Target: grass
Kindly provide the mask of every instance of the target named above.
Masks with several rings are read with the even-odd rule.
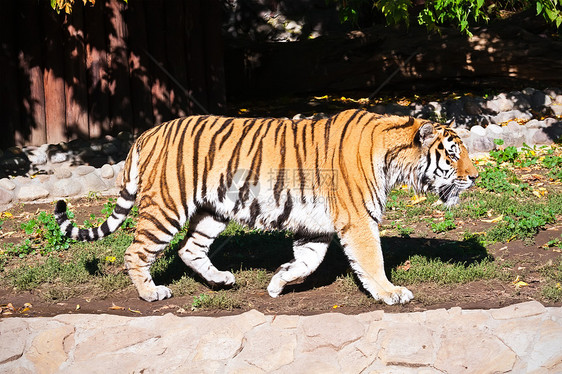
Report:
[[[491,158],[479,164],[481,176],[478,187],[463,194],[460,206],[446,210],[433,194],[421,199],[408,189],[400,187],[390,192],[385,218],[391,223],[382,228],[386,270],[394,283],[407,285],[424,283],[451,284],[491,279],[508,282],[508,269],[488,253],[487,248],[493,242],[507,243],[516,239],[532,240],[538,232],[557,220],[562,214],[562,195],[560,191],[562,160],[560,147],[524,148],[520,150],[509,148],[492,152]],[[64,238],[56,226],[53,215],[41,211],[21,224],[22,242],[0,247],[0,286],[22,290],[39,290],[46,300],[56,301],[86,293],[92,293],[102,298],[132,286],[124,270],[123,255],[130,244],[138,213],[136,207],[119,232],[97,242],[77,243]],[[193,302],[189,309],[234,309],[243,306],[241,295],[245,292],[264,292],[273,273],[280,264],[291,260],[292,233],[288,232],[265,232],[230,223],[209,252],[218,269],[233,271],[237,280],[236,286],[229,290],[212,291],[207,288],[199,277],[190,272],[177,255],[179,245],[186,235],[187,227],[182,230],[152,266],[151,271],[156,283],[169,285],[175,296],[193,296]],[[562,301],[562,264],[562,260],[540,269],[544,282],[539,294],[546,300]],[[335,283],[336,290],[343,295],[355,294],[359,284],[352,273],[341,270],[341,264],[333,277],[323,284]],[[100,214],[90,216],[84,225],[94,226],[105,220],[115,206],[115,199],[109,199],[102,207]],[[542,171],[543,190],[521,176],[535,170]],[[364,297],[346,298],[346,305],[368,305],[370,299],[363,293]],[[478,235],[471,233],[466,221],[484,226],[483,232]],[[4,230],[12,215],[4,211],[0,216],[0,230]],[[552,238],[546,247],[562,248],[561,238]],[[331,246],[340,251],[336,240]],[[340,257],[332,261],[346,262]],[[324,272],[335,271],[328,267]]]

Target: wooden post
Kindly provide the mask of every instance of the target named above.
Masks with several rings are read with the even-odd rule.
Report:
[[[40,10],[44,27],[43,47],[44,55],[44,68],[43,73],[45,96],[46,139],[48,143],[58,143],[67,140],[66,133],[65,102],[64,66],[63,59],[62,30],[62,17],[55,12],[53,10],[47,2],[41,2]]]
[[[206,90],[205,73],[205,58],[203,45],[202,41],[203,37],[201,2],[200,0],[187,0],[185,4],[185,11],[187,44],[186,56],[188,72],[188,78],[191,94],[208,110]],[[199,109],[191,102],[189,106],[193,113],[201,114]]]
[[[86,70],[86,53],[84,43],[84,22],[83,18],[84,6],[79,2],[75,2],[71,16],[66,14],[64,23],[65,29],[64,46],[65,66],[64,70],[65,88],[66,116],[66,126],[68,139],[77,139],[75,138],[89,139],[88,106],[88,94]]]
[[[130,94],[129,68],[128,66],[127,29],[122,12],[125,5],[121,1],[115,0],[110,0],[105,3],[106,11],[106,27],[108,51],[108,65],[110,73],[108,77],[108,83],[109,105],[113,124],[112,133],[124,130],[131,130],[132,122],[132,112]]]
[[[0,140],[0,148],[5,149],[15,145],[15,131],[20,125],[20,117],[19,104],[21,99],[19,94],[16,47],[16,20],[17,8],[14,2],[9,1],[3,4],[3,9],[0,13],[0,37],[2,41],[0,43],[0,81],[3,87],[0,90],[0,126],[2,133]]]
[[[165,36],[167,57],[169,71],[179,83],[185,87],[188,87],[185,54],[185,33],[184,18],[179,16],[184,13],[183,2],[179,0],[167,0],[165,9],[166,23],[166,32]],[[188,108],[188,98],[183,90],[173,83],[169,88],[172,107],[174,117],[180,117],[192,112]]]
[[[148,68],[150,64],[149,60],[144,51],[148,51],[147,30],[145,19],[145,13],[143,4],[141,0],[129,0],[126,16],[129,33],[128,45],[129,49],[129,62],[132,110],[133,116],[133,125],[132,130],[135,135],[153,126],[154,120],[151,93],[151,89],[152,85],[149,76]]]
[[[22,127],[16,133],[16,144],[22,144],[41,145],[47,142],[45,120],[45,101],[43,79],[43,70],[41,46],[41,42],[40,17],[38,16],[39,6],[36,1],[29,0],[25,0],[19,3],[20,7],[17,17],[17,29],[20,45],[20,49],[18,52],[18,64],[21,72],[20,79],[20,87],[22,95],[21,120]]]
[[[203,12],[200,17],[204,22],[203,42],[205,57],[205,78],[206,90],[208,99],[207,104],[207,109],[210,113],[217,114],[222,114],[226,112],[226,91],[224,82],[225,78],[224,67],[223,42],[221,29],[222,19],[222,12],[220,3],[216,0],[204,1]]]
[[[89,134],[90,138],[99,138],[102,134],[110,132],[111,128],[109,117],[107,65],[107,48],[105,39],[104,14],[104,8],[101,3],[94,6],[85,6],[84,13],[85,36],[86,58],[86,65],[88,81],[88,94]]]
[[[165,39],[165,26],[163,11],[164,1],[160,0],[152,0],[145,2],[145,9],[147,17],[147,24],[149,53],[161,64],[166,67],[166,57],[165,44],[161,42]],[[171,111],[171,103],[169,95],[169,86],[168,79],[162,71],[151,63],[150,73],[153,78],[151,91],[154,116],[156,124],[173,118]]]

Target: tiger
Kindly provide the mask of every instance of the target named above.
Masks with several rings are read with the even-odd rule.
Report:
[[[447,207],[457,204],[460,193],[473,185],[478,174],[462,141],[450,126],[418,118],[376,114],[362,109],[345,111],[324,119],[237,118],[210,115],[190,116],[163,123],[142,133],[130,149],[123,168],[122,187],[111,215],[97,228],[78,228],[67,217],[67,203],[62,199],[56,203],[55,218],[66,237],[84,241],[94,241],[117,231],[137,201],[138,220],[133,240],[124,255],[125,266],[141,300],[156,301],[171,297],[170,288],[154,283],[149,270],[159,253],[166,248],[174,236],[188,224],[187,232],[177,251],[183,262],[211,286],[229,287],[236,283],[232,272],[217,270],[208,255],[211,244],[231,221],[263,230],[286,230],[293,233],[293,259],[281,265],[272,277],[266,291],[274,298],[280,296],[286,286],[303,282],[321,263],[333,238],[337,236],[352,269],[367,292],[375,299],[390,305],[409,302],[414,296],[408,288],[392,285],[385,274],[379,229],[389,193],[396,184],[407,184],[417,193],[435,192]]]

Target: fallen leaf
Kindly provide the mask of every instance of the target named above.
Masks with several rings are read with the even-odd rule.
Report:
[[[503,219],[503,215],[500,215],[492,219],[483,219],[480,221],[487,223],[496,223],[502,220]]]
[[[415,205],[426,200],[427,198],[426,196],[422,196],[414,195],[410,200],[411,205]]]
[[[339,307],[338,305],[333,305],[332,309],[335,309]]]
[[[81,307],[78,303],[75,308],[75,310],[79,310]]]
[[[133,313],[142,314],[141,312],[137,310],[133,310],[130,308],[128,308],[128,311]]]
[[[404,271],[408,271],[411,267],[411,264],[409,260],[408,260],[403,264],[405,265],[398,266],[398,269],[400,269]]]
[[[121,306],[116,306],[116,305],[112,303],[112,306],[108,308],[111,310],[123,310],[126,308]]]
[[[528,283],[525,282],[521,280],[519,276],[517,276],[515,280],[512,282],[515,286],[516,289],[519,289],[521,287],[528,286]]]

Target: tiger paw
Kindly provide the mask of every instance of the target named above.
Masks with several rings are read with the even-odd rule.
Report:
[[[414,297],[412,292],[406,288],[402,287],[396,286],[393,291],[389,292],[383,292],[379,293],[378,298],[386,303],[386,304],[391,305],[399,303],[403,304],[411,301]]]
[[[156,286],[152,289],[146,290],[146,292],[140,292],[139,290],[139,297],[144,300],[149,302],[161,300],[168,298],[172,296],[171,290],[168,288],[164,286]]]
[[[272,298],[277,298],[281,293],[286,283],[281,278],[278,274],[275,274],[271,280],[269,286],[268,284],[267,290],[269,294]]]
[[[235,277],[231,272],[227,271],[218,271],[211,276],[207,278],[207,282],[211,285],[216,286],[227,286],[225,287],[231,286],[235,284]]]

